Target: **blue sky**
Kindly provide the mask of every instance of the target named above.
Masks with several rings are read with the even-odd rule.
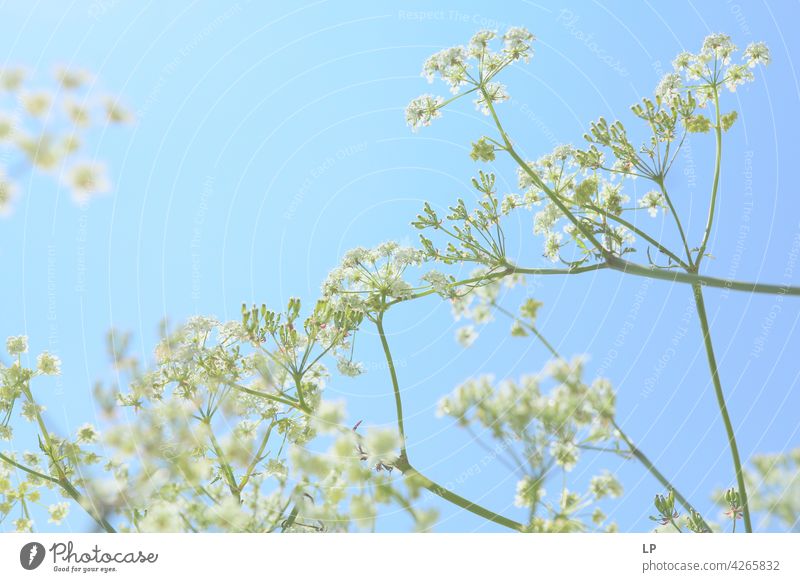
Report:
[[[175,3],[96,0],[88,2],[5,3],[0,6],[0,42],[4,63],[25,65],[43,77],[58,63],[88,68],[98,76],[94,90],[119,94],[138,117],[134,126],[92,133],[86,155],[108,161],[114,193],[79,209],[56,183],[34,177],[26,181],[14,216],[0,219],[2,334],[28,334],[33,354],[50,348],[65,361],[61,379],[43,382],[49,415],[65,431],[96,418],[91,395],[95,380],[112,378],[103,336],[111,326],[135,333],[135,351],[150,359],[159,320],[180,321],[195,313],[237,319],[242,301],[282,305],[292,294],[313,301],[325,276],[347,249],[393,239],[413,245],[417,233],[408,225],[427,199],[440,208],[469,193],[469,180],[480,168],[469,159],[469,143],[490,129],[485,118],[468,103],[460,103],[433,126],[413,135],[405,125],[402,110],[410,99],[431,89],[418,74],[424,58],[438,49],[467,41],[477,29],[523,25],[538,35],[535,58],[506,75],[513,101],[501,107],[507,128],[527,155],[534,159],[559,143],[576,143],[598,115],[631,121],[628,106],[651,92],[677,52],[698,49],[706,33],[727,31],[740,46],[762,39],[772,47],[774,63],[724,105],[740,111],[740,121],[727,136],[719,212],[707,274],[798,285],[796,242],[800,228],[795,190],[800,89],[795,64],[800,41],[789,25],[800,17],[797,3],[729,2],[565,2]],[[530,290],[545,303],[539,327],[563,354],[591,354],[590,370],[605,373],[618,389],[619,419],[630,435],[697,506],[711,513],[710,490],[732,485],[733,476],[688,288],[608,273],[545,280]],[[463,351],[453,339],[455,327],[446,304],[432,298],[399,308],[386,317],[406,402],[410,455],[433,478],[446,483],[466,471],[484,455],[468,436],[434,414],[438,399],[468,377],[489,372],[500,378],[540,369],[547,356],[543,347],[509,338],[503,321],[487,327],[471,350]],[[706,296],[723,381],[743,456],[800,446],[798,427],[798,305],[791,299],[711,291]],[[393,422],[394,412],[390,388],[374,334],[359,339],[360,356],[372,370],[358,380],[333,380],[328,396],[347,399],[350,418],[374,425]],[[592,455],[577,470],[577,482],[605,466],[618,473],[626,486],[625,497],[605,508],[623,531],[645,531],[657,483],[633,462]],[[713,158],[712,138],[700,136],[671,178],[676,202],[694,240],[702,236]],[[514,479],[500,465],[459,482],[458,492],[513,515]],[[542,262],[527,214],[509,224],[511,244],[531,266]],[[493,525],[443,504],[440,531],[495,531]],[[493,165],[503,192],[515,189],[515,172],[505,159]],[[408,527],[394,512],[380,523],[384,531]],[[68,528],[85,526],[76,511]],[[513,294],[504,305],[514,309],[521,296]]]

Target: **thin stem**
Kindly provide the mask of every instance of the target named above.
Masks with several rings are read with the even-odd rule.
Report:
[[[677,489],[655,466],[649,459],[632,441],[621,428],[614,419],[610,419],[612,424],[630,450],[630,452],[661,484],[666,489],[672,491],[680,504],[690,513],[694,513],[700,515],[691,504]],[[701,516],[701,522],[704,528],[710,533],[712,530]]]
[[[680,235],[690,267],[693,263],[692,255],[689,248],[688,243],[682,224],[664,184],[664,177],[660,177],[656,181],[669,208],[670,212],[674,219]]]
[[[720,178],[722,147],[722,135],[720,115],[719,98],[716,86],[714,89],[714,100],[716,120],[715,128],[716,144],[716,151],[714,175],[711,194],[707,223],[703,239],[698,251],[697,257],[695,263],[695,270],[699,267],[705,252],[713,224]]]
[[[407,459],[402,457],[396,461],[395,465],[405,476],[413,478],[417,483],[432,493],[446,500],[489,521],[519,532],[525,531],[524,525],[494,512],[482,506],[468,500],[452,492],[433,481],[418,471],[408,463]]]
[[[49,481],[56,484],[60,485],[60,481],[54,477],[44,474],[24,465],[17,462],[11,458],[1,453],[0,454],[0,460],[21,470],[29,474],[37,477],[41,479]]]
[[[548,197],[560,210],[596,248],[602,256],[608,256],[608,251],[597,239],[591,231],[587,229],[583,223],[577,219],[560,199],[541,179],[518,154],[513,147],[511,142],[502,126],[494,108],[492,101],[485,88],[481,85],[480,89],[487,107],[500,134],[506,146],[506,150],[519,166],[534,182],[539,187],[543,190]]]
[[[745,528],[748,533],[752,533],[752,528],[743,471],[734,431],[725,400],[710,334],[710,330],[701,286],[694,285],[694,295],[709,367],[720,412],[725,428],[736,475],[739,493],[741,498],[743,515]]]
[[[518,317],[513,313],[505,309],[494,301],[490,304],[499,311],[513,320],[517,322],[532,333],[547,349],[556,359],[562,359],[556,350],[538,330],[535,326],[529,324]]]
[[[686,273],[674,271],[667,271],[645,266],[612,256],[607,258],[604,264],[609,268],[618,271],[650,278],[710,287],[757,293],[780,295],[800,296],[800,287],[795,287],[782,285],[747,282],[701,275],[696,273]]]
[[[401,441],[401,458],[407,459],[406,442],[402,401],[395,367],[391,353],[385,334],[383,323],[384,310],[381,310],[376,317],[375,321],[389,370],[394,394],[397,420],[397,425]]]

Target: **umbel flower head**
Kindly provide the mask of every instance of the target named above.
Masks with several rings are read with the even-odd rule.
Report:
[[[491,49],[491,44],[499,37],[496,30],[481,30],[473,36],[467,46],[457,46],[444,49],[429,57],[424,63],[422,74],[431,84],[437,77],[445,82],[455,97],[448,100],[429,94],[425,94],[412,100],[406,109],[406,122],[415,131],[420,127],[429,125],[433,119],[441,116],[441,110],[445,105],[453,100],[471,93],[476,93],[475,103],[479,110],[488,116],[494,103],[508,100],[508,95],[503,85],[492,80],[500,71],[517,61],[528,62],[533,53],[532,42],[536,39],[527,29],[519,27],[511,27],[500,37],[502,44],[496,52]]]
[[[330,272],[322,287],[323,296],[339,306],[345,306],[363,313],[371,313],[380,308],[382,301],[407,298],[413,291],[412,286],[403,279],[404,274],[409,267],[419,266],[425,259],[425,253],[417,249],[402,246],[390,240],[372,249],[360,247],[348,251],[344,256],[340,265]]]

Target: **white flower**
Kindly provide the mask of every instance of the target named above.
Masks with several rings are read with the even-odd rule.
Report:
[[[69,503],[65,502],[54,504],[49,505],[48,510],[50,518],[49,517],[48,523],[53,523],[59,525],[66,517],[69,511]]]
[[[37,92],[25,93],[20,97],[20,101],[23,107],[27,110],[29,114],[35,117],[42,117],[49,111],[52,103],[52,97],[50,93],[42,91]]]
[[[0,173],[0,216],[5,216],[11,213],[13,201],[16,197],[17,189],[16,185],[12,182],[8,180]]]
[[[88,200],[91,195],[106,193],[110,191],[110,183],[106,176],[105,164],[90,162],[83,162],[75,165],[67,172],[64,181],[73,190],[73,199],[77,202],[84,202]]]
[[[665,200],[663,194],[657,191],[648,191],[639,201],[639,207],[648,209],[648,214],[652,217],[656,217],[658,213],[659,208],[665,208]]]
[[[12,336],[7,338],[6,345],[6,349],[9,355],[13,356],[17,355],[28,352],[28,340],[27,336]]]
[[[510,57],[515,60],[522,58],[527,64],[532,53],[531,44],[535,39],[535,36],[526,29],[522,27],[512,27],[507,30],[503,37],[504,43],[504,52]]]
[[[25,79],[26,71],[21,68],[13,68],[7,69],[0,70],[0,86],[3,90],[11,92],[17,90]]]
[[[427,59],[423,66],[423,75],[431,83],[437,74],[445,81],[449,84],[452,93],[457,93],[459,88],[467,81],[467,52],[464,47],[458,46],[448,48],[438,52]]]
[[[486,94],[480,92],[478,97],[475,101],[476,108],[481,111],[484,115],[490,115],[490,110],[489,105],[494,103],[506,101],[509,97],[504,85],[494,82],[486,84],[484,88]]]
[[[475,329],[473,325],[468,325],[459,328],[456,332],[456,339],[461,346],[467,348],[471,346],[477,338],[479,334]]]
[[[769,65],[771,61],[771,57],[769,49],[765,43],[761,42],[755,42],[748,45],[744,52],[745,58],[749,67],[753,68],[757,65]]]
[[[43,352],[37,356],[37,368],[42,374],[55,376],[61,374],[61,362],[58,357],[47,352]]]
[[[561,466],[567,471],[571,471],[573,469],[577,462],[579,454],[577,447],[572,441],[555,441],[551,444],[550,451],[553,456],[556,463]]]
[[[79,88],[91,80],[91,76],[86,70],[74,69],[71,70],[65,67],[58,67],[55,71],[54,76],[64,89],[70,90]]]
[[[400,439],[396,430],[392,429],[381,429],[373,428],[368,431],[364,441],[364,445],[369,458],[370,464],[376,464],[380,462],[391,465],[397,457],[400,446]]]
[[[355,362],[348,358],[340,357],[337,362],[337,369],[343,376],[354,377],[362,374],[364,371],[363,365],[359,362]]]
[[[547,233],[544,245],[544,256],[552,262],[558,262],[560,255],[561,241],[563,237],[562,233],[552,232]]]
[[[662,99],[666,103],[670,105],[674,103],[677,99],[683,86],[680,75],[676,73],[668,73],[662,78],[657,87],[655,92],[656,96]]]
[[[78,429],[77,434],[77,442],[89,444],[94,442],[98,439],[99,434],[97,430],[93,425],[89,423],[85,423]]]
[[[418,97],[412,100],[407,107],[405,112],[407,125],[411,126],[413,131],[417,131],[421,127],[429,126],[432,120],[441,116],[441,112],[440,108],[445,101],[442,97],[426,94]]]

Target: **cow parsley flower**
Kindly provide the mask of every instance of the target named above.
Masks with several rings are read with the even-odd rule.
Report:
[[[6,91],[11,92],[16,91],[21,86],[25,79],[26,75],[26,71],[21,68],[0,69],[0,88]]]
[[[69,503],[65,502],[54,504],[49,505],[48,509],[49,517],[48,523],[53,523],[57,525],[60,525],[62,521],[66,518],[69,511]]]
[[[753,42],[746,47],[744,54],[748,67],[753,68],[760,64],[765,66],[770,64],[771,60],[770,50],[764,42]]]
[[[77,442],[84,443],[88,444],[96,442],[99,436],[97,429],[90,423],[85,423],[78,429],[77,434]]]
[[[552,443],[551,442],[550,451],[557,465],[561,466],[567,471],[571,471],[575,466],[578,460],[579,454],[577,446],[571,441],[565,441],[559,440]]]
[[[659,209],[666,209],[665,200],[663,194],[660,192],[654,190],[646,193],[639,201],[639,207],[648,209],[648,214],[652,217],[656,217]]]
[[[476,108],[485,115],[489,115],[490,113],[489,105],[495,103],[506,101],[509,97],[504,85],[494,82],[490,82],[485,85],[484,89],[486,93],[481,92],[475,102]]]
[[[718,33],[707,36],[704,40],[701,51],[701,57],[705,60],[710,60],[713,58],[721,61],[723,65],[729,65],[731,54],[736,51],[736,47],[732,42],[729,35]]]
[[[15,184],[7,179],[0,173],[0,216],[5,216],[10,214],[13,204],[14,199],[16,198],[17,188]]]
[[[64,89],[71,90],[77,89],[84,85],[91,80],[92,76],[87,71],[79,69],[70,69],[62,66],[55,69],[54,77]]]
[[[337,361],[337,369],[343,376],[354,377],[360,375],[364,372],[364,368],[362,364],[358,362],[355,362],[348,358],[340,357]]]
[[[547,232],[544,245],[544,256],[554,263],[559,261],[560,257],[561,242],[563,238],[563,234],[555,232]]]
[[[43,117],[50,109],[53,99],[50,93],[43,91],[26,93],[19,98],[22,105],[27,111],[31,115],[35,117]]]
[[[460,46],[456,46],[441,50],[428,58],[423,65],[423,76],[431,83],[437,74],[450,85],[450,89],[452,93],[457,93],[459,89],[467,80],[467,72],[468,66],[467,62],[468,54],[466,49]]]
[[[406,121],[413,131],[417,131],[421,127],[425,127],[429,126],[432,120],[441,116],[441,108],[444,102],[442,97],[425,94],[412,100],[406,108]]]
[[[535,39],[534,35],[524,27],[510,27],[503,36],[504,44],[504,51],[511,59],[516,60],[522,59],[524,62],[528,63],[533,52],[531,47],[532,43]]]
[[[54,376],[61,374],[61,362],[58,357],[47,352],[43,352],[37,356],[37,368],[42,374]]]
[[[660,81],[655,91],[656,96],[669,105],[674,104],[677,100],[683,87],[683,83],[679,74],[675,73],[667,73]]]
[[[462,347],[467,348],[471,346],[475,341],[478,337],[478,333],[475,329],[473,325],[467,325],[459,328],[456,332],[456,339]]]
[[[67,171],[64,180],[67,185],[72,189],[73,195],[73,199],[77,202],[85,202],[93,195],[110,192],[111,185],[106,175],[105,164],[90,162],[85,162],[77,164]]]
[[[22,335],[20,336],[12,336],[7,338],[6,345],[6,349],[9,355],[14,356],[24,353],[27,353],[28,349],[28,340],[27,336]]]

